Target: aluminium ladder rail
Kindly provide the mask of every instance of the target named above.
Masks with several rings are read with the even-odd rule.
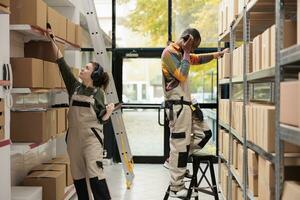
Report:
[[[107,101],[111,103],[118,104],[119,102],[112,73],[110,66],[110,61],[108,57],[103,37],[103,32],[100,28],[94,2],[93,0],[83,0],[82,2],[84,9],[88,25],[88,27],[94,50],[95,56],[96,61],[100,64],[109,75],[110,80],[107,88],[105,92],[106,94]],[[126,179],[126,185],[129,190],[133,182],[134,177],[133,166],[133,159],[130,148],[123,120],[122,115],[121,109],[116,109],[112,114],[111,118],[114,131],[123,167]]]

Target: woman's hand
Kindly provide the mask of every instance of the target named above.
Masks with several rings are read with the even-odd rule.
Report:
[[[115,107],[113,103],[111,103],[107,105],[106,108],[107,113],[111,114],[114,110]]]

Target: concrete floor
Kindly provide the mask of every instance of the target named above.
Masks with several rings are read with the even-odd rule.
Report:
[[[123,173],[122,164],[116,164],[105,167],[105,171],[112,198],[114,200],[162,200],[168,185],[169,177],[168,170],[161,165],[157,164],[136,164],[134,169],[135,177],[134,182],[131,189],[129,190],[126,189],[125,181],[125,177]],[[199,200],[213,200],[213,197],[205,194],[199,193]],[[215,165],[215,172],[217,177],[218,170]],[[76,197],[71,200],[76,200]],[[200,185],[203,186],[208,186],[206,185]]]

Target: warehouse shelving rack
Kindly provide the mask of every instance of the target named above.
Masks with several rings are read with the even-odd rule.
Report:
[[[276,58],[275,81],[275,90],[276,113],[276,138],[275,142],[276,152],[275,168],[276,184],[275,199],[280,200],[282,195],[283,186],[284,180],[284,142],[288,142],[300,146],[300,129],[298,128],[286,125],[280,123],[280,82],[284,80],[284,74],[287,72],[291,72],[295,74],[295,72],[300,72],[300,45],[298,44],[288,48],[283,49],[283,38],[284,20],[289,8],[283,0],[276,0],[276,26],[278,27],[276,30]],[[293,3],[298,1],[294,1]]]
[[[246,125],[246,106],[249,101],[249,83],[276,81],[278,82],[275,86],[275,93],[277,96],[275,99],[276,105],[276,109],[279,110],[279,93],[278,93],[280,77],[277,74],[279,68],[277,65],[270,68],[255,72],[247,73],[247,71],[249,64],[249,41],[262,32],[276,22],[277,23],[279,13],[282,18],[282,11],[278,12],[278,6],[281,2],[281,0],[257,0],[253,0],[244,6],[243,10],[232,23],[229,30],[227,31],[219,37],[219,45],[223,42],[229,42],[230,46],[230,53],[234,50],[236,41],[243,41],[244,46],[243,65],[244,72],[242,77],[231,77],[228,79],[219,80],[219,90],[221,85],[228,84],[230,93],[229,98],[229,124],[219,121],[219,128],[225,128],[229,133],[229,157],[226,161],[221,153],[219,163],[223,161],[228,168],[227,193],[227,199],[232,199],[231,188],[232,176],[243,191],[243,199],[254,199],[253,194],[248,189],[248,153],[247,149],[250,149],[255,152],[260,156],[274,164],[278,165],[279,161],[278,153],[274,154],[268,153],[259,146],[247,140]],[[243,123],[242,130],[242,137],[231,127],[232,113],[231,114],[232,100],[232,85],[238,83],[243,85],[243,115],[242,119]],[[231,165],[233,151],[232,147],[233,137],[243,146],[243,173],[241,178],[235,172]],[[298,61],[300,56],[300,46],[298,47],[290,48],[281,52],[282,56],[281,65],[284,60],[285,64],[290,60]],[[287,141],[291,140],[296,141],[293,137],[295,137],[294,131],[299,131],[299,145],[300,143],[300,129],[298,130],[293,129],[293,131],[285,126],[281,125],[280,128],[283,136]],[[274,16],[276,15],[276,20],[273,21],[269,19],[260,23],[251,17],[259,14],[267,12]],[[279,124],[279,113],[276,113],[276,124]],[[232,53],[231,56],[231,68],[234,67],[232,61]],[[218,190],[221,192],[221,196],[224,197],[222,190]],[[276,132],[276,139],[279,134]],[[282,151],[282,144],[279,149]],[[278,37],[278,32],[276,32],[276,37]],[[276,14],[274,12],[276,6]],[[280,170],[282,172],[281,167]]]

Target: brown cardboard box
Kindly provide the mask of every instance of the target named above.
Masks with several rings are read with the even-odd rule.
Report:
[[[275,152],[275,107],[273,106],[260,106],[259,110],[262,110],[261,115],[259,115],[263,117],[263,120],[260,120],[262,124],[261,132],[257,132],[259,136],[261,136],[260,143],[263,149],[267,151],[268,152]],[[258,133],[262,133],[263,134],[260,134]]]
[[[299,109],[299,88],[299,81],[289,81],[287,82],[281,82],[280,87],[280,122],[290,125],[294,126],[298,126],[299,120],[299,116],[300,118],[299,112],[295,112],[300,110]]]
[[[64,16],[60,14],[52,8],[50,7],[48,7],[47,12],[47,22],[51,24],[51,27],[54,33],[58,36],[63,39],[66,39],[67,33],[67,20]]]
[[[283,193],[282,200],[298,200],[300,195],[300,182],[292,181],[285,181],[284,184],[284,188]]]
[[[258,155],[254,152],[252,150],[248,149],[248,169],[249,185],[249,189],[253,194],[254,196],[258,196]]]
[[[47,88],[60,88],[61,86],[61,79],[59,69],[57,65],[57,64],[50,62],[44,61],[44,87]]]
[[[10,5],[10,9],[11,13],[10,18],[10,23],[13,24],[28,24],[38,26],[44,29],[46,29],[46,25],[47,5],[41,0],[28,0],[24,1],[20,0],[11,0]]]
[[[239,168],[238,167],[238,152],[239,154],[238,149],[238,142],[235,140],[233,140],[233,163],[232,163],[235,169]]]
[[[238,186],[236,182],[237,181],[232,180],[232,200],[239,200],[237,197],[237,192]]]
[[[238,200],[242,200],[243,198],[243,192],[239,186],[237,189],[237,198]]]
[[[56,63],[57,58],[57,54],[53,51],[50,51],[51,48],[52,50],[52,45],[50,42],[40,41],[31,41],[29,42],[24,44],[24,57],[35,58],[41,59],[42,60]],[[58,42],[56,43],[63,55],[64,51],[64,45]]]
[[[57,132],[58,134],[66,131],[66,127],[65,120],[66,122],[65,108],[61,108],[56,110],[57,114]]]
[[[224,141],[223,144],[223,149],[224,157],[227,161],[229,157],[229,155],[228,157],[229,153],[229,148],[228,150],[229,146],[229,134],[227,133],[226,132],[223,136]]]
[[[55,164],[62,165],[66,166],[66,185],[68,186],[72,184],[73,184],[73,179],[71,174],[70,165],[70,161],[68,157],[66,156],[60,156],[62,157],[53,158],[55,159],[45,162],[43,163],[46,164]]]
[[[241,178],[243,175],[243,158],[244,156],[243,151],[244,153],[243,148],[244,147],[240,144],[238,144],[238,162],[237,160],[238,164],[238,173]]]
[[[66,166],[62,165],[50,164],[43,164],[36,166],[31,169],[31,172],[38,171],[62,171],[66,176]]]
[[[254,37],[255,43],[256,43],[255,48],[253,53],[255,53],[255,71],[257,71],[261,70],[262,64],[262,37],[263,36],[259,35],[255,38]]]
[[[48,111],[36,112],[11,112],[11,140],[14,142],[28,142],[43,143],[49,140],[52,136],[56,134],[56,116],[52,109]]]
[[[284,27],[284,48],[287,48],[295,44],[296,44],[297,40],[296,29],[296,23],[290,20],[285,20]],[[276,26],[274,25],[270,28],[271,34],[271,44],[270,46],[271,66],[275,66],[275,46]]]
[[[10,0],[0,0],[0,4],[6,7],[9,7],[10,5]]]
[[[5,124],[5,120],[4,111],[0,112],[0,126],[3,126],[3,128]]]
[[[0,112],[3,112],[4,110],[4,99],[0,98]]]
[[[82,46],[83,35],[82,32],[83,31],[81,26],[79,25],[74,25],[76,26],[75,29],[76,34],[75,35],[75,43],[80,46]]]
[[[66,33],[67,35],[66,40],[72,43],[76,43],[76,25],[72,22],[69,20],[67,20],[67,33]]]
[[[249,44],[249,66],[248,67],[250,68],[247,69],[247,73],[249,73],[253,72],[253,44],[251,41]]]
[[[13,82],[14,87],[18,87],[25,88],[23,87],[36,88],[42,88],[43,86],[43,61],[41,60],[36,59],[32,58],[11,58],[11,62],[13,75],[14,76],[13,81]]]
[[[223,139],[224,131],[220,129],[219,130],[218,138],[219,144],[218,142],[219,146],[219,151],[222,155],[223,154],[222,150],[223,152]]]
[[[231,67],[230,60],[230,53],[225,53],[223,57],[223,65],[222,63],[223,71],[222,69],[223,73],[223,78],[229,78],[230,76],[230,65]]]
[[[269,68],[271,63],[270,57],[271,41],[271,32],[269,28],[263,32],[262,37],[262,51],[261,55],[262,59],[262,69]]]
[[[273,165],[268,161],[263,159],[264,158],[259,157],[258,166],[259,166],[258,169],[258,195],[260,199],[267,200],[272,200],[274,199],[275,191],[275,170]]]
[[[42,186],[43,190],[43,200],[62,200],[64,197],[64,193],[65,185],[66,185],[64,173],[61,171],[36,171],[27,176],[23,181],[22,185],[27,186]]]

